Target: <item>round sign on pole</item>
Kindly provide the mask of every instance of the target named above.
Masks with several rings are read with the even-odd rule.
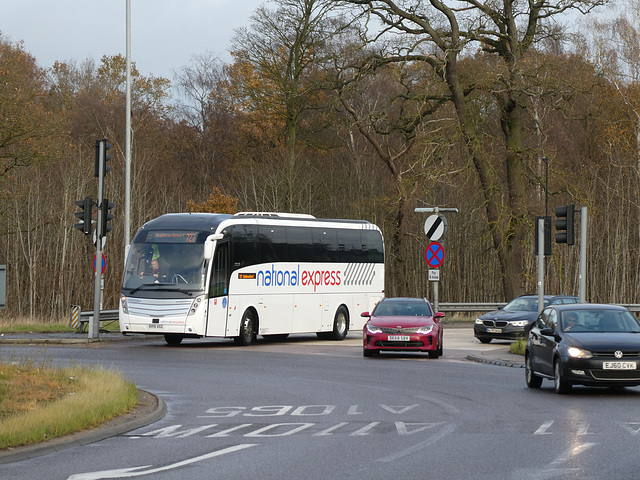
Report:
[[[437,242],[431,242],[427,247],[425,251],[425,259],[427,263],[430,267],[435,269],[440,267],[444,260],[445,254],[443,246]]]
[[[444,216],[440,214],[435,214],[429,216],[426,220],[424,226],[425,235],[432,241],[435,241],[439,239],[446,233],[447,227],[447,222]]]
[[[103,252],[102,257],[101,273],[103,274],[105,273],[106,265],[106,258]],[[96,272],[96,255],[94,255],[93,260],[93,271]]]

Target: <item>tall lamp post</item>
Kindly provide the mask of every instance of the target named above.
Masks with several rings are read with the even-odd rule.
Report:
[[[126,260],[126,255],[130,241],[130,215],[131,193],[130,182],[131,184],[131,24],[130,20],[131,14],[131,0],[126,0],[126,123],[125,146],[125,217],[124,234],[125,262]]]

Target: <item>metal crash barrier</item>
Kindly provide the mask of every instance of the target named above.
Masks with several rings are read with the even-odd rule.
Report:
[[[94,311],[81,311],[80,306],[74,305],[70,309],[70,318],[69,327],[73,329],[77,329],[79,334],[85,332],[88,325],[93,319]],[[112,310],[100,310],[100,332],[107,332],[106,327],[118,321],[119,317],[119,311],[116,309]]]
[[[439,303],[439,311],[446,313],[450,313],[457,312],[455,313],[474,312],[488,312],[496,310],[505,306],[507,303],[445,303]],[[632,312],[636,313],[640,312],[640,304],[614,304],[626,307]]]

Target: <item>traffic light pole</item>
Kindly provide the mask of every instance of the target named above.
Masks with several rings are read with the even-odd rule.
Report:
[[[545,217],[539,217],[537,223],[538,253],[538,313],[541,313],[544,307],[544,278],[545,274],[544,261],[545,241],[544,243],[545,233]]]
[[[587,239],[587,207],[582,206],[580,213],[581,216],[580,221],[580,254],[579,277],[579,303],[586,303],[586,261]]]
[[[89,323],[88,334],[88,338],[93,339],[99,338],[101,299],[102,271],[102,249],[103,215],[101,214],[103,207],[104,177],[106,165],[106,140],[96,140],[96,152],[98,167],[98,198],[97,196],[98,209],[95,242],[96,247],[95,266],[94,301],[94,312],[92,321]]]

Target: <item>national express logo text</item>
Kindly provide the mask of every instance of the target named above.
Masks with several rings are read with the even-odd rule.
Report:
[[[244,274],[244,278],[255,278],[258,287],[273,287],[304,286],[312,285],[315,292],[318,286],[336,286],[342,284],[342,274],[340,270],[317,270],[313,271],[301,270],[299,265],[297,269],[287,270],[276,270],[273,264],[270,270],[260,270],[255,274]]]

